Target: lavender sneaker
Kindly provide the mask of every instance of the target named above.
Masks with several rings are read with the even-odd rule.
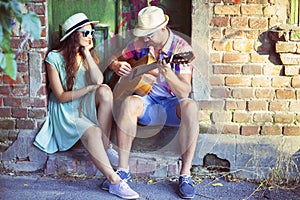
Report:
[[[121,170],[117,170],[116,172],[119,176],[120,178],[126,182],[130,180],[131,178],[130,172],[126,172]],[[109,190],[110,183],[109,182],[106,178],[102,184],[102,189],[105,190]]]
[[[121,180],[118,184],[110,184],[109,189],[109,193],[113,194],[125,199],[135,199],[139,198],[139,194],[130,188],[126,181]]]

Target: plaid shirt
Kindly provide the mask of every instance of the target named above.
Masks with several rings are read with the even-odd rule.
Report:
[[[132,59],[138,60],[142,57],[146,55],[151,56],[157,60],[162,59],[167,56],[168,57],[175,54],[187,52],[193,51],[192,50],[191,46],[182,38],[175,34],[169,29],[170,36],[162,49],[159,54],[159,58],[155,58],[154,49],[152,46],[147,46],[142,37],[137,39],[131,43],[129,43],[123,51],[123,58],[128,59],[134,58]],[[174,96],[167,83],[164,77],[160,74],[159,74],[153,87],[151,91],[152,95],[161,96]],[[186,65],[170,63],[172,70],[177,74],[192,74],[193,67],[192,64]]]

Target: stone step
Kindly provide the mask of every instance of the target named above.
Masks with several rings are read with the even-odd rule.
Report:
[[[144,129],[140,127],[138,134],[133,144],[129,165],[132,178],[133,177],[144,177],[163,178],[178,175],[181,165],[180,156],[178,151],[179,147],[176,128],[168,127],[156,130],[152,129]],[[65,152],[59,152],[49,155],[46,163],[45,172],[46,175],[50,175],[59,176],[63,175],[84,176],[92,177],[97,176],[103,176],[103,174],[96,168],[80,141],[79,141],[73,148]]]
[[[181,166],[181,162],[178,155],[171,155],[171,153],[161,152],[160,154],[136,152],[132,152],[130,159],[130,171],[132,177],[142,177],[163,178],[178,175]],[[59,152],[54,154],[48,155],[48,159],[46,163],[45,172],[46,175],[62,176],[63,175],[81,176],[94,177],[102,177],[103,175],[95,166],[86,151],[81,151],[78,150],[74,151]]]

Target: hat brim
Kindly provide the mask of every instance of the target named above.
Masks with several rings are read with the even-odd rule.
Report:
[[[133,35],[137,36],[138,37],[142,37],[152,33],[162,28],[167,25],[168,21],[169,21],[169,17],[168,15],[164,15],[165,17],[165,21],[163,23],[156,27],[151,29],[147,29],[139,27],[136,27],[133,31]]]
[[[77,27],[70,31],[61,38],[60,41],[61,43],[63,41],[76,30],[79,28],[89,24],[93,24],[94,26],[100,23],[98,22],[100,21],[91,21],[87,22],[82,25],[78,27]]]

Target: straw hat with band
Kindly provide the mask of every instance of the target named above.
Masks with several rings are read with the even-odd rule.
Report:
[[[78,13],[73,15],[66,20],[62,26],[62,28],[65,33],[65,34],[60,40],[60,42],[64,41],[66,38],[79,28],[89,24],[97,25],[100,22],[98,21],[90,21],[84,13]]]
[[[133,34],[138,37],[142,37],[152,33],[166,26],[169,20],[169,16],[164,14],[163,10],[161,8],[154,6],[148,6],[150,7],[146,7],[139,11],[138,16],[138,23],[134,30],[133,29]]]

